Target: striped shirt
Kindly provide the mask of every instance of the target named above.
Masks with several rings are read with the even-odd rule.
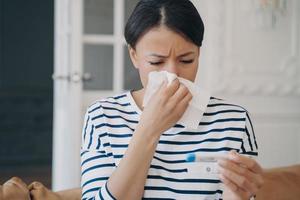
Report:
[[[189,163],[185,161],[188,153],[196,152],[200,154],[207,155],[214,153],[225,153],[231,150],[235,150],[242,154],[257,156],[257,145],[251,121],[248,113],[244,108],[213,97],[211,97],[205,112],[197,129],[191,130],[179,124],[162,133],[150,166],[144,188],[143,199],[203,199],[208,200],[222,199],[222,185],[216,173],[208,167],[204,167],[198,163]],[[108,200],[115,199],[108,189],[106,184],[108,179],[120,162],[129,144],[142,112],[136,104],[130,91],[120,95],[107,98],[96,102],[88,108],[85,118],[85,122],[83,127],[81,153],[81,177],[82,199],[86,200],[95,199],[95,200],[102,199]]]

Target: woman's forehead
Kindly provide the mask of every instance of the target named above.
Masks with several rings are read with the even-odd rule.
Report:
[[[179,34],[169,29],[162,26],[162,27],[158,28],[154,28],[150,30],[146,33],[144,35],[138,42],[136,46],[137,51],[141,51],[146,55],[159,54],[157,55],[168,56],[172,52],[179,56],[180,55],[186,54],[190,52],[192,52],[196,53],[198,48],[197,46]]]

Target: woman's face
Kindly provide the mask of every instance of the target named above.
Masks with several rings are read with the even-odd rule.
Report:
[[[149,31],[143,36],[139,40],[136,45],[136,49],[129,48],[130,57],[134,65],[139,71],[141,81],[144,87],[147,85],[148,78],[148,74],[153,71],[167,71],[175,74],[180,77],[187,79],[193,82],[195,80],[198,68],[198,60],[200,52],[200,48],[193,43],[187,40],[179,34],[169,29],[165,26],[159,26],[161,27],[154,28]]]

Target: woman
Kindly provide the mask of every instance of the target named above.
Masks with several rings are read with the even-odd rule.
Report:
[[[262,185],[261,168],[255,161],[240,154],[251,155],[257,155],[257,147],[251,123],[247,111],[240,107],[215,98],[211,98],[201,122],[196,130],[190,130],[181,125],[175,123],[180,119],[187,107],[192,96],[188,89],[176,79],[169,86],[165,81],[144,109],[142,104],[149,73],[153,71],[167,71],[187,80],[194,82],[198,68],[198,60],[204,32],[204,26],[200,16],[193,4],[188,0],[141,0],[137,5],[127,23],[125,30],[125,36],[132,62],[139,72],[143,88],[137,91],[132,91],[98,101],[88,108],[83,129],[81,159],[82,157],[82,199],[159,199],[214,199],[237,200],[250,199]],[[208,151],[221,152],[230,152],[227,157],[219,160],[219,174],[214,174],[204,171],[199,168],[199,172],[191,173],[187,171],[186,154],[190,152],[197,152],[205,155]]]

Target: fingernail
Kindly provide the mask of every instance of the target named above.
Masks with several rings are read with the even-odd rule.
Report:
[[[42,186],[42,184],[38,182],[34,182],[34,184],[33,184],[35,188],[38,188]]]
[[[231,154],[235,154],[238,153],[234,150],[231,150],[230,152]]]
[[[229,154],[229,158],[231,159],[235,159],[235,158],[237,154],[235,151],[230,151]]]
[[[12,177],[11,180],[18,182],[22,182],[22,180],[18,177]]]
[[[224,161],[220,159],[217,161],[218,164],[222,166],[224,163]]]

